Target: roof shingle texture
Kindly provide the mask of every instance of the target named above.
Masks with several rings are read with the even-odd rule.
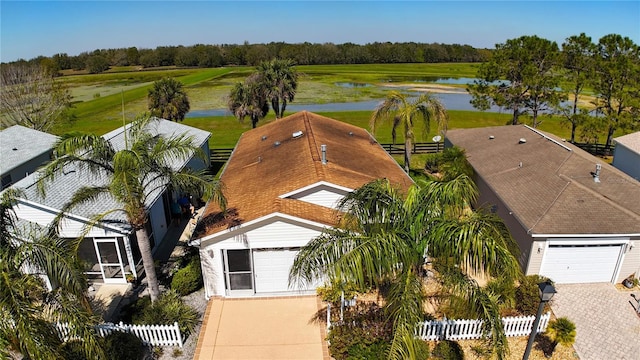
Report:
[[[0,174],[4,174],[34,158],[50,151],[53,145],[57,140],[57,136],[18,125],[15,125],[1,131],[0,132]]]
[[[446,137],[452,144],[464,149],[468,159],[476,172],[498,196],[531,234],[640,234],[640,183],[603,161],[568,143],[563,142],[555,136],[523,126],[503,126],[482,128],[449,130]],[[603,165],[599,176],[600,182],[595,182],[593,174],[596,170],[596,164]],[[520,143],[521,138],[527,141]]]
[[[39,194],[37,187],[38,174],[35,173],[18,182],[13,186],[23,189],[26,199],[57,210],[63,207],[80,188],[87,186],[100,186],[105,185],[107,179],[102,176],[79,170],[65,167],[64,174],[47,183],[44,197]],[[209,140],[210,133],[205,131],[159,118],[159,121],[150,123],[149,131],[153,134],[161,135],[168,138],[185,133],[192,137],[196,146],[200,146]],[[102,195],[99,199],[75,208],[71,213],[86,218],[88,218],[122,206],[110,196]],[[117,151],[124,148],[124,135],[123,126],[102,136],[109,141]],[[172,165],[175,169],[180,169],[186,165],[189,159],[175,159]],[[126,220],[121,213],[113,213],[105,219],[120,221]],[[157,196],[150,195],[146,206],[151,206]],[[161,188],[156,191],[158,195],[165,189]]]
[[[640,131],[628,134],[614,139],[616,143],[618,143],[626,147],[636,153],[640,155]]]
[[[302,111],[244,133],[239,140],[221,176],[229,209],[236,209],[238,222],[247,222],[277,212],[329,225],[336,225],[336,211],[329,208],[290,198],[280,198],[280,196],[312,184],[323,181],[351,189],[355,189],[376,179],[387,178],[394,184],[405,190],[413,183],[392,157],[384,150],[366,130],[346,123],[308,112]],[[224,230],[223,222],[206,227],[199,235],[203,237]],[[203,217],[216,215],[220,209],[214,204],[209,203]],[[322,164],[321,145],[326,145],[326,164]],[[303,134],[297,138],[292,135],[300,130]]]

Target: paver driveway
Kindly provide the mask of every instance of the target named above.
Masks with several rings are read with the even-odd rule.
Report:
[[[632,293],[640,297],[640,291],[630,292],[617,290],[613,284],[561,284],[556,286],[557,293],[553,299],[551,306],[556,317],[567,317],[576,324],[577,335],[574,347],[581,360],[602,360],[606,359],[627,360],[640,360],[640,319],[629,301],[633,301]]]
[[[319,309],[319,303],[316,296],[290,297],[247,299],[213,299],[209,301],[201,329],[194,359],[198,360],[227,359],[280,359],[321,360],[328,357],[328,351],[323,340],[324,325],[309,322]]]

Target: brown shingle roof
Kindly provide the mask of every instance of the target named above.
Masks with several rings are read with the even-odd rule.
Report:
[[[224,184],[228,207],[235,210],[237,222],[247,222],[277,212],[329,225],[336,225],[336,214],[334,210],[299,200],[279,196],[322,181],[353,189],[379,178],[386,178],[406,190],[413,183],[397,163],[364,129],[312,113],[303,111],[246,132],[240,138],[221,176],[221,180]],[[228,222],[211,224],[204,229],[200,229],[197,236],[202,237],[224,230],[229,226]],[[213,217],[220,211],[216,205],[208,204],[203,217]],[[321,164],[321,145],[326,145],[327,164]],[[300,131],[303,135],[295,138],[293,134]]]
[[[501,199],[509,209],[532,234],[640,234],[640,183],[612,166],[574,146],[546,133],[523,126],[502,126],[482,128],[450,130],[447,134],[447,141],[464,149],[471,164],[477,173]],[[595,182],[592,174],[596,169],[596,164],[601,164],[600,182]],[[520,143],[521,138],[527,142]]]

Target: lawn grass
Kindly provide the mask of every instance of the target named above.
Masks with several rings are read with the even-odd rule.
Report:
[[[147,94],[152,82],[167,76],[175,77],[183,83],[190,100],[192,110],[200,110],[225,108],[227,95],[234,84],[241,81],[253,71],[254,67],[234,67],[203,69],[179,69],[171,67],[150,70],[128,67],[117,73],[112,73],[63,76],[60,80],[66,82],[75,93],[76,102],[71,112],[73,118],[56,126],[52,132],[58,134],[73,131],[79,131],[103,134],[121,126],[123,122],[122,105],[124,99],[124,119],[128,122],[147,110]],[[433,81],[433,77],[474,77],[480,64],[472,63],[444,63],[440,64],[393,64],[296,66],[301,75],[294,104],[309,104],[364,101],[383,98],[389,89],[373,85],[391,81],[398,82]],[[241,133],[251,128],[249,122],[241,124],[231,116],[184,119],[184,124],[210,131],[212,135],[210,146],[215,147],[234,147]],[[511,114],[473,111],[456,111],[450,110],[449,129],[504,125],[510,122]],[[371,111],[335,111],[320,114],[367,129]],[[558,117],[546,118],[540,126],[541,130],[547,131],[563,138],[570,137],[569,128],[563,125]],[[392,142],[390,125],[384,125],[374,134],[382,144]],[[430,141],[436,133],[436,128],[425,134],[418,128],[416,141]],[[351,82],[370,85],[347,87],[338,84]],[[264,124],[275,120],[272,113],[259,123]],[[403,142],[401,135],[396,141]],[[101,94],[94,98],[95,93]]]
[[[210,148],[230,148],[234,147],[241,134],[251,128],[250,122],[240,123],[232,116],[222,116],[220,117],[210,117],[188,118],[184,120],[183,124],[211,132]],[[449,129],[494,126],[506,125],[511,119],[511,115],[495,113],[472,111],[463,111],[449,110]],[[372,111],[337,111],[335,112],[318,112],[319,115],[325,116],[369,130],[369,122]],[[569,137],[570,131],[561,124],[559,118],[551,118],[544,121],[540,127],[541,130],[550,132],[561,137]],[[391,124],[382,124],[376,131],[375,138],[381,143],[392,143]],[[416,142],[431,142],[438,130],[433,125],[428,133],[420,126],[416,132]],[[259,127],[275,121],[275,117],[271,115],[257,123]],[[396,142],[403,143],[403,137],[400,133]],[[290,111],[284,115],[291,115]]]

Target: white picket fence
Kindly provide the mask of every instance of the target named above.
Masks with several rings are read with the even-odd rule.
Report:
[[[416,331],[416,336],[423,340],[459,340],[478,339],[483,337],[482,328],[483,320],[470,320],[466,319],[458,320],[450,320],[446,319],[440,320],[428,321],[418,324]],[[535,320],[535,316],[523,316],[519,317],[506,317],[502,318],[505,334],[508,337],[521,336],[528,336],[531,332]],[[546,330],[551,314],[549,312],[541,316],[540,322],[538,326],[537,333],[541,333]]]
[[[118,331],[130,333],[141,339],[144,344],[156,346],[183,346],[183,341],[177,321],[171,325],[133,325],[120,322],[119,324],[105,323],[96,325],[96,329],[99,335],[104,337],[115,331]],[[61,338],[65,340],[69,340],[70,329],[68,324],[64,323],[56,323],[55,325]]]

